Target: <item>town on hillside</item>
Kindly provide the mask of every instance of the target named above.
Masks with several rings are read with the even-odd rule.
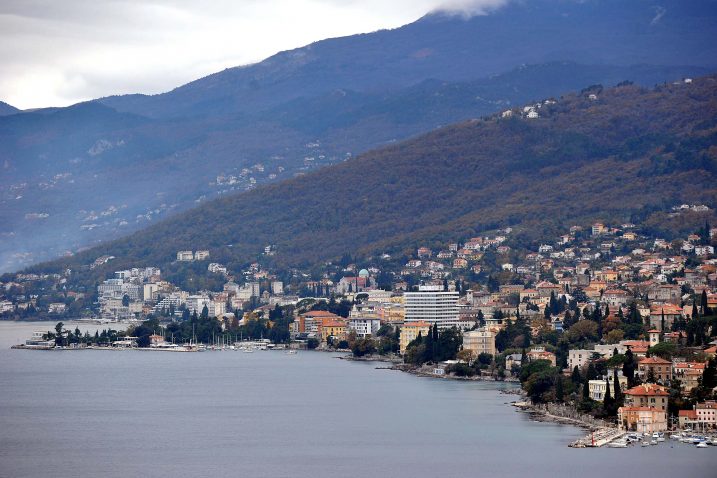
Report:
[[[351,351],[354,358],[390,360],[400,369],[431,376],[519,381],[531,405],[551,404],[565,414],[581,414],[615,425],[621,430],[653,434],[671,429],[714,430],[717,426],[717,255],[717,230],[707,222],[692,234],[669,240],[654,236],[643,225],[595,223],[566,227],[563,234],[539,244],[519,244],[511,228],[434,247],[422,246],[398,258],[385,253],[366,260],[348,255],[310,270],[274,270],[264,265],[277,250],[268,244],[245,269],[235,271],[213,260],[211,250],[179,250],[169,275],[152,265],[117,271],[90,290],[73,287],[74,270],[58,274],[19,273],[0,284],[0,312],[5,319],[84,320],[109,324],[110,329],[93,336],[57,327],[28,341],[25,346],[80,348],[91,346],[165,348],[194,344],[238,344],[247,339],[285,347]],[[711,208],[703,205],[679,205],[670,214],[706,214]],[[85,268],[90,270],[113,263],[114,256],[101,256]],[[111,330],[114,322],[131,322],[126,333]]]

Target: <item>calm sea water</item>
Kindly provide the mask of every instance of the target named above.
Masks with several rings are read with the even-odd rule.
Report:
[[[7,349],[17,339],[48,326],[0,322],[0,477],[152,476],[157,477],[235,476],[240,477],[462,477],[523,476],[636,477],[715,476],[717,447],[702,449],[671,443],[645,448],[572,450],[566,445],[584,432],[569,426],[533,422],[507,404],[511,397],[498,391],[511,385],[421,378],[393,371],[375,369],[381,364],[347,362],[321,352],[300,352],[296,355],[268,351],[249,354],[238,352],[173,353],[128,351],[28,351]]]

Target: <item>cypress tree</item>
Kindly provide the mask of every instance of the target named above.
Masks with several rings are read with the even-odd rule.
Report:
[[[562,377],[559,373],[556,378],[556,398],[558,402],[563,402],[564,398],[563,381]]]
[[[710,315],[710,311],[708,305],[708,300],[707,296],[706,289],[703,289],[701,296],[701,308],[702,314],[703,316]]]
[[[696,301],[694,300],[693,299],[692,315],[691,319],[694,320],[698,319],[699,317],[699,313],[696,305]]]
[[[432,329],[429,330],[424,341],[425,345],[425,353],[424,362],[432,361],[433,359],[434,345]]]
[[[614,398],[616,403],[618,407],[623,405],[623,397],[622,392],[618,378],[617,367],[613,371]]]
[[[611,395],[610,388],[609,380],[606,379],[606,386],[605,393],[603,401],[603,407],[608,416],[612,416],[614,414],[613,409],[614,411],[614,402]]]
[[[571,382],[572,380],[573,384],[577,385],[581,382],[581,378],[580,371],[577,365],[573,368],[573,369],[571,377]]]
[[[590,381],[591,380],[597,379],[597,372],[592,362],[591,362],[588,367],[586,374],[586,383]]]

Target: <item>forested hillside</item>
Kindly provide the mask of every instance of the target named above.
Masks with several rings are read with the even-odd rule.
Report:
[[[471,17],[433,13],[400,28],[325,40],[274,55],[259,63],[226,69],[157,95],[112,96],[65,108],[48,108],[0,117],[0,272],[11,271],[128,234],[208,200],[318,169],[375,148],[401,141],[451,123],[479,117],[532,100],[557,95],[592,84],[614,85],[624,80],[651,87],[664,81],[708,74],[717,68],[717,0],[661,0],[659,8],[650,1],[594,0],[502,1],[499,7]]]
[[[705,203],[713,207],[717,192],[717,76],[712,75],[687,83],[682,81],[648,90],[628,83],[608,90],[597,85],[542,106],[534,119],[523,118],[518,108],[510,119],[499,115],[446,127],[421,137],[378,150],[311,174],[211,202],[132,235],[83,252],[75,256],[37,266],[33,270],[79,269],[106,253],[117,257],[106,266],[92,271],[95,278],[121,268],[146,265],[165,266],[175,260],[176,250],[210,249],[212,259],[236,269],[258,257],[266,244],[276,245],[276,265],[309,265],[348,253],[362,255],[399,251],[421,244],[447,243],[500,227],[514,226],[517,236],[527,241],[560,231],[573,222],[602,219],[628,221],[635,215],[647,222],[680,203]]]

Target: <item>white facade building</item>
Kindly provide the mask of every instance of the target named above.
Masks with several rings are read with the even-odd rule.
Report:
[[[357,337],[362,338],[369,336],[374,336],[380,327],[380,319],[367,317],[351,317],[348,321],[348,328],[356,332]]]
[[[459,310],[458,305],[459,293],[454,291],[443,291],[442,287],[438,286],[420,286],[418,292],[409,292],[405,293],[405,322],[420,321],[424,321],[432,324],[437,323],[439,328],[449,328],[453,326],[458,326]]]

